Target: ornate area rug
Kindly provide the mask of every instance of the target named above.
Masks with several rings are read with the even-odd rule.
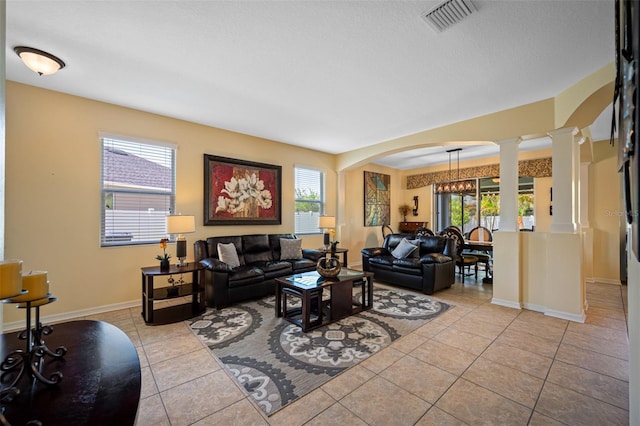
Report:
[[[301,328],[283,319],[275,317],[275,296],[260,300],[236,305],[222,310],[208,309],[205,314],[188,321],[192,330],[226,366],[236,379],[268,415],[315,389],[330,379],[383,349],[392,342],[418,328],[448,309],[450,305],[432,300],[424,296],[416,296],[405,292],[374,287],[374,308],[346,318],[303,334]]]

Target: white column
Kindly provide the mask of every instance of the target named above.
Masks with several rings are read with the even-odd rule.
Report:
[[[500,226],[499,224],[500,231],[519,231],[517,219],[518,215],[518,146],[521,141],[520,137],[498,141],[497,143],[500,147]]]
[[[553,213],[551,228],[551,233],[575,233],[577,230],[575,208],[576,210],[577,186],[575,180],[578,175],[576,171],[576,157],[579,145],[573,140],[578,131],[576,127],[554,130],[547,133],[552,139],[552,163]]]
[[[494,235],[494,245],[493,258],[494,262],[493,275],[493,294],[492,303],[503,306],[518,308],[522,308],[521,269],[521,252],[519,239],[520,235],[517,220],[518,168],[518,147],[521,137],[496,142],[500,147],[500,221],[499,230]]]

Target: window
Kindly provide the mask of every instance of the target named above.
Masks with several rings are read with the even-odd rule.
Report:
[[[450,225],[458,226],[464,234],[479,225],[487,228],[493,231],[499,229],[500,209],[499,182],[499,178],[479,178],[476,183],[477,191],[460,193],[434,193],[437,208],[436,215],[437,229],[443,229]],[[518,207],[519,228],[532,231],[535,227],[533,185],[533,177],[520,177],[519,182]]]
[[[322,231],[318,227],[319,216],[324,212],[324,175],[321,171],[295,167],[295,233],[300,234],[306,234],[319,233]]]
[[[101,137],[102,153],[102,197],[101,246],[112,246],[155,243],[166,236],[165,217],[175,211],[175,146],[106,137]]]

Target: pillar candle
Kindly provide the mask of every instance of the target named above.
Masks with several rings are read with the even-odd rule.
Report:
[[[2,260],[0,263],[0,299],[6,299],[20,294],[22,287],[22,277],[21,279],[22,264],[22,260]]]
[[[27,294],[16,297],[12,299],[12,302],[16,302],[31,301],[44,298],[48,295],[47,271],[30,271],[30,272],[22,274],[22,288],[28,291]]]

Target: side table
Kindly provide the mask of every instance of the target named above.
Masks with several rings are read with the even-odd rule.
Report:
[[[341,254],[342,256],[342,266],[346,268],[348,264],[347,256],[348,254],[348,249],[342,248],[336,248],[335,251],[336,254]],[[331,252],[331,250],[323,247],[318,249],[318,250],[326,255],[327,254]]]
[[[166,324],[191,318],[205,311],[204,289],[203,282],[204,267],[195,261],[181,266],[173,264],[168,271],[161,270],[159,266],[155,267],[142,267],[142,316],[146,323],[151,325]],[[178,275],[191,274],[191,283],[180,283],[174,286],[178,289],[173,294],[168,291],[169,287],[154,288],[154,278],[160,276]],[[158,301],[183,297],[191,296],[189,301],[161,308],[154,308],[154,301]]]

